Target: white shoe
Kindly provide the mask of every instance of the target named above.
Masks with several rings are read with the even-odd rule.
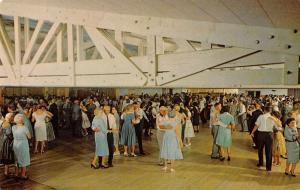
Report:
[[[128,153],[126,152],[124,152],[124,156],[128,157]]]
[[[120,154],[120,152],[114,152],[114,156],[119,156]]]
[[[138,156],[134,153],[132,153],[131,155],[132,157],[136,157]]]
[[[170,170],[171,172],[175,172],[175,169],[171,168]]]
[[[167,171],[167,167],[166,166],[162,168],[162,170]]]

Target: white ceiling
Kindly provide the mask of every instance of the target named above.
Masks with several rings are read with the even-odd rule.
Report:
[[[101,10],[101,11],[132,15],[166,17],[193,20],[216,22],[240,24],[271,27],[286,28],[295,29],[300,27],[300,0],[3,0],[2,3],[13,2],[37,5],[42,6],[48,6],[68,8],[92,10],[94,11]]]

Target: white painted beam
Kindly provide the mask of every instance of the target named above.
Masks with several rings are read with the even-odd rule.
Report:
[[[103,45],[101,39],[101,37],[97,28],[85,27],[85,29],[90,37],[92,41],[96,47],[97,51],[98,50],[100,54],[103,59],[111,59],[111,58],[107,51]]]
[[[25,49],[28,45],[30,40],[30,19],[28,18],[24,18],[24,43]]]
[[[15,52],[10,38],[9,37],[9,36],[5,28],[5,26],[2,16],[0,16],[0,35],[3,41],[3,44],[7,52],[11,63],[14,64],[15,64]]]
[[[142,87],[146,82],[146,77],[133,61],[131,61],[129,57],[121,51],[121,47],[118,43],[102,30],[98,30],[98,32],[95,31],[94,28],[89,27],[85,27],[86,31],[90,34],[91,32],[93,36],[98,38],[97,41],[101,42],[102,45],[113,55],[114,59],[117,59],[128,67],[131,71],[130,73],[133,78],[138,81],[141,85]]]
[[[63,34],[64,30],[62,30],[58,33],[56,41],[56,52],[57,50],[56,54],[57,58],[56,57],[57,62],[62,62],[63,60]]]
[[[157,80],[158,84],[161,85],[195,74],[211,68],[219,66],[228,62],[251,54],[257,51],[249,49],[233,48],[226,48],[222,49],[219,49],[186,53],[168,54],[158,56],[158,70],[165,73],[159,73]]]
[[[16,77],[16,76],[12,67],[12,65],[8,52],[5,50],[7,50],[4,45],[4,41],[1,35],[0,36],[0,57],[2,64],[9,79],[9,80],[14,81],[15,81]]]
[[[48,45],[51,41],[61,29],[61,24],[59,23],[54,23],[51,27],[43,42],[42,43],[35,54],[30,64],[31,66],[28,72],[24,73],[23,72],[24,76],[29,76],[34,68],[38,62],[42,54],[45,50]]]
[[[70,66],[69,67],[69,72],[67,72],[69,75],[71,79],[71,82],[72,86],[76,86],[75,69],[76,69],[75,65],[74,54],[74,40],[73,25],[71,24],[67,24],[67,35],[68,57],[68,62]],[[67,71],[66,69],[65,71]]]
[[[118,30],[116,31],[115,32],[115,37],[116,43],[117,41],[119,45],[120,43],[120,49],[123,53],[124,44],[123,46],[123,35],[122,31]]]
[[[84,44],[83,35],[83,27],[81,25],[77,25],[76,28],[76,45],[77,61],[87,60],[86,59],[86,53],[85,49],[83,45]]]
[[[244,67],[255,66],[264,65],[279,64],[283,64],[287,59],[287,55],[283,54],[276,53],[270,52],[259,52],[255,54],[254,54],[226,64],[216,67],[217,68],[227,68]]]
[[[25,53],[22,60],[22,63],[25,64],[27,63],[31,55],[34,45],[35,45],[38,38],[38,36],[41,30],[44,23],[44,21],[43,20],[39,20],[37,23],[36,27],[29,42],[28,43],[25,49]]]
[[[191,88],[246,88],[251,86],[256,87],[260,86],[261,88],[265,88],[273,86],[279,86],[284,87],[283,82],[283,69],[262,69],[258,70],[243,70],[231,71],[229,70],[225,71],[217,70],[205,71],[180,80],[175,81],[162,86],[163,87],[173,87],[180,88],[178,87]]]
[[[29,18],[42,19],[58,22],[64,22],[95,27],[131,32],[146,35],[160,35],[166,37],[176,38],[195,41],[206,41],[210,43],[247,48],[258,50],[274,51],[289,54],[299,55],[300,49],[300,39],[299,35],[293,33],[293,29],[285,29],[243,25],[236,24],[218,23],[207,22],[157,17],[139,16],[102,12],[101,10],[95,11],[80,9],[68,9],[57,7],[37,6],[30,4],[27,5],[10,2],[2,2],[0,9],[0,13],[9,15],[29,17]],[[270,37],[274,35],[274,39]],[[287,48],[289,44],[291,48]]]
[[[15,49],[15,63],[17,66],[15,70],[15,73],[17,80],[20,78],[21,72],[21,64],[22,60],[21,56],[21,28],[20,17],[16,16],[14,18],[14,31]]]
[[[176,43],[177,47],[176,52],[190,52],[195,51],[195,50],[187,40],[181,39],[174,39],[172,40]]]
[[[147,64],[149,65],[150,69],[149,71],[148,69],[148,81],[147,85],[150,86],[156,86],[157,67],[156,52],[156,37],[151,35],[150,35],[148,36],[147,37],[147,57],[148,59]]]
[[[287,56],[286,59],[286,63],[284,65],[284,84],[287,85],[295,85],[299,84],[299,57],[297,56]]]

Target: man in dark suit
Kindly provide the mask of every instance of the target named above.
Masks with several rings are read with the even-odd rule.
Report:
[[[82,137],[81,131],[82,127],[82,114],[81,109],[79,103],[80,103],[79,100],[75,100],[72,108],[72,133],[74,137]]]
[[[256,110],[252,112],[252,115],[249,122],[250,126],[249,125],[249,129],[250,135],[255,126],[255,122],[256,122],[258,117],[263,114],[262,108],[261,108],[262,106],[260,102],[256,102],[255,104],[255,108]],[[253,148],[257,149],[257,130],[254,134],[253,138],[252,136],[253,144]]]
[[[57,137],[59,136],[58,131],[58,108],[56,104],[56,100],[54,99],[52,99],[49,107],[49,113],[50,111],[53,115],[52,120],[51,118],[51,123],[52,123],[54,130],[56,138]]]
[[[103,118],[106,122],[108,132],[107,135],[107,139],[109,151],[108,163],[108,167],[113,167],[113,163],[114,147],[114,142],[113,133],[116,132],[117,128],[116,127],[116,123],[114,115],[110,114],[111,108],[110,106],[104,106],[104,114]]]

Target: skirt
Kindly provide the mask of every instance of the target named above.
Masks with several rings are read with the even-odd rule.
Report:
[[[0,160],[1,164],[7,165],[14,164],[15,162],[15,158],[13,148],[13,138],[11,137],[4,139],[2,150],[1,153],[1,158]]]
[[[44,123],[35,123],[35,124],[34,128],[36,141],[46,141],[47,139],[47,134],[46,123],[42,122]]]
[[[118,131],[117,133],[113,133],[114,142],[114,146],[118,146],[119,144],[119,135],[120,135]]]
[[[222,147],[228,148],[231,147],[232,144],[231,129],[228,129],[223,127],[219,127],[219,128],[216,140],[216,144]]]
[[[91,126],[91,124],[88,117],[86,113],[82,112],[82,128],[85,129],[92,127]]]
[[[163,136],[162,146],[160,154],[160,156],[162,159],[171,160],[179,160],[183,159],[183,155],[182,154],[180,145],[175,132],[173,131],[166,131],[164,137]]]
[[[297,141],[293,142],[286,142],[287,156],[288,159],[287,159],[289,163],[295,164],[299,162],[299,145]]]
[[[122,128],[121,134],[121,138],[120,143],[122,145],[129,146],[133,146],[137,144],[136,137],[135,128],[131,125],[124,125]]]
[[[47,142],[55,140],[55,133],[54,132],[52,123],[49,121],[50,122],[46,122],[47,137],[47,141],[49,141]]]
[[[14,142],[14,146],[13,146],[18,165],[20,166],[18,167],[26,167],[30,165],[30,157],[28,141],[27,139],[23,140],[16,140],[15,138]]]
[[[185,133],[185,138],[190,138],[195,137],[193,126],[191,120],[187,120],[186,122]]]

